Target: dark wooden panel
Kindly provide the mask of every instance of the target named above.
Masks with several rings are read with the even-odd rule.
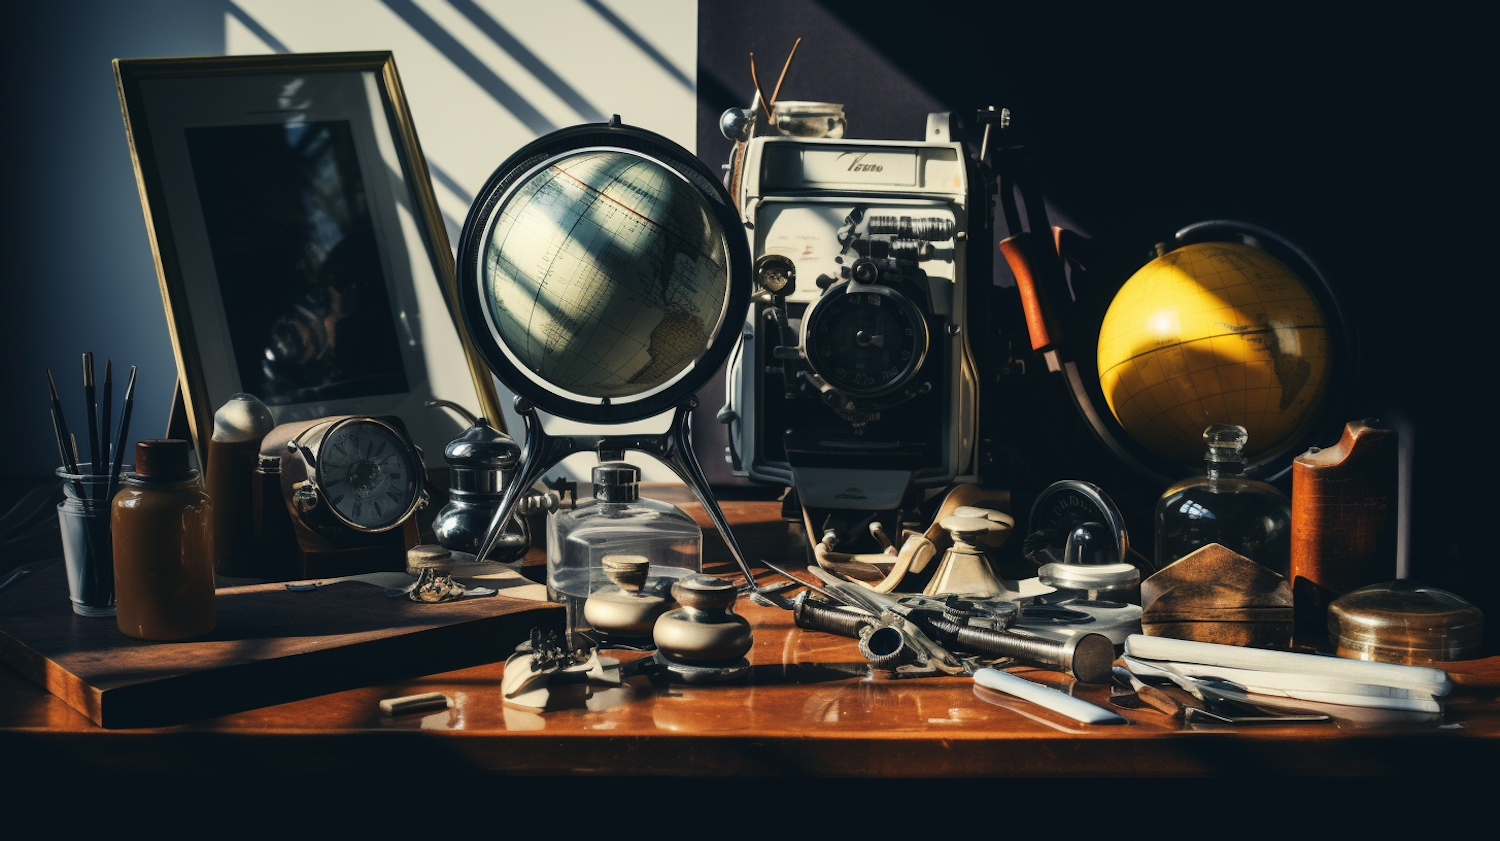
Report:
[[[384,595],[384,588],[361,582],[343,582],[307,591],[290,591],[281,583],[222,588],[217,592],[217,628],[206,637],[186,642],[145,642],[121,634],[112,618],[87,618],[72,614],[61,564],[56,562],[0,594],[0,657],[103,727],[130,727],[172,724],[291,701],[378,682],[407,678],[504,659],[534,626],[561,628],[564,614],[560,605],[495,596],[431,606]]]

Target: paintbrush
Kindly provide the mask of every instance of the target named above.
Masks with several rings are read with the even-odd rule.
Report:
[[[123,401],[119,427],[114,442],[114,459],[109,473],[108,492],[112,498],[121,472],[123,456],[126,448],[129,426],[132,410],[137,370],[136,366],[131,366]]]
[[[104,374],[102,388],[102,397],[99,408],[100,414],[99,458],[102,466],[107,469],[111,459],[111,442],[110,438],[111,426],[112,378],[112,360],[107,359]]]
[[[83,352],[83,371],[88,434],[87,441],[90,453],[90,464],[95,475],[101,472],[101,463],[98,450],[99,435],[97,406],[95,400],[95,378],[92,352]]]
[[[53,422],[58,445],[63,462],[69,473],[78,474],[78,466],[69,448],[72,437],[68,431],[55,382],[49,368],[46,372],[49,386]]]

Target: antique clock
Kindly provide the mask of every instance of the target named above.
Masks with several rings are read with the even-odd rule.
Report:
[[[393,416],[336,416],[279,425],[263,439],[256,476],[264,566],[291,578],[327,577],[405,568],[405,550],[419,542],[415,513],[429,501],[420,449],[412,443],[400,419]]]

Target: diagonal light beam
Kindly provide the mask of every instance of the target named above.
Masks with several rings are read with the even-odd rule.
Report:
[[[626,22],[609,9],[599,0],[582,0],[593,10],[689,91],[694,90],[694,84],[692,80]]]
[[[228,8],[228,14],[250,30],[253,34],[277,53],[283,54],[292,53],[291,49],[276,37],[258,21],[251,17],[249,13],[234,3],[229,3]]]
[[[450,5],[462,14],[477,28],[586,120],[592,122],[605,122],[607,118],[536,55],[529,50],[493,17],[480,8],[473,0],[449,0]]]
[[[409,0],[382,0],[383,4],[480,86],[498,103],[538,135],[549,133],[558,127],[552,122],[434,20]]]

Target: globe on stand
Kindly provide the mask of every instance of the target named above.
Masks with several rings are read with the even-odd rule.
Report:
[[[653,159],[624,150],[591,149],[556,158],[526,176],[504,200],[485,237],[481,271],[484,314],[501,350],[519,367],[554,388],[581,399],[634,399],[650,393],[692,368],[722,323],[728,298],[728,257],[723,229],[710,217],[705,202],[688,182]]]
[[[544,471],[574,453],[594,451],[601,462],[619,461],[627,450],[647,454],[667,466],[694,492],[753,590],[785,608],[792,603],[760,585],[736,540],[693,451],[690,424],[698,390],[715,374],[736,344],[750,304],[750,249],[730,196],[716,174],[691,153],[662,136],[613,120],[609,123],[568,127],[537,138],[504,161],[475,198],[460,238],[456,263],[460,310],[467,334],[492,374],[516,393],[516,409],[525,428],[523,453],[476,556],[487,559],[521,494],[543,478]],[[539,417],[541,412],[600,427],[599,432],[548,435]],[[649,419],[669,411],[673,414],[664,433],[608,432],[606,427]],[[790,579],[791,575],[764,561],[761,566]]]
[[[1102,322],[1097,351],[1099,383],[1109,408],[1128,435],[1156,456],[1183,466],[1196,466],[1202,458],[1202,432],[1212,424],[1242,425],[1249,433],[1248,458],[1275,451],[1299,438],[1316,419],[1329,388],[1332,357],[1327,317],[1306,283],[1291,268],[1263,250],[1238,242],[1198,242],[1164,253],[1134,274],[1115,296]]]

